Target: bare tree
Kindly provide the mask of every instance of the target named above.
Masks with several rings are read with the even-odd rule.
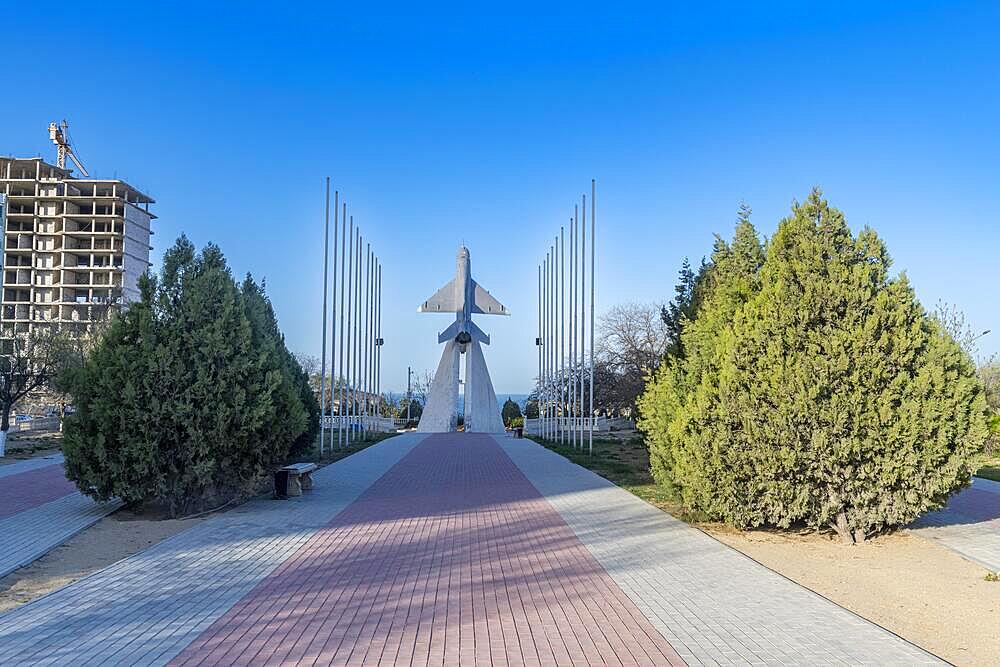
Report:
[[[663,359],[670,341],[668,329],[661,316],[661,307],[649,304],[626,303],[615,306],[600,318],[597,353],[599,362],[595,365],[595,407],[610,414],[634,413],[637,400],[644,388],[647,375],[658,368]]]
[[[9,342],[9,346],[0,357],[0,457],[4,456],[11,412],[18,401],[35,391],[52,388],[57,378],[70,360],[76,357],[74,353],[78,346],[72,345],[65,335],[44,329],[21,335],[17,335]]]
[[[626,303],[612,307],[600,320],[600,338],[598,351],[603,359],[612,365],[643,373],[658,367],[664,356],[669,339],[667,331],[660,314],[661,307],[647,304]]]
[[[980,359],[978,341],[992,332],[988,330],[982,331],[975,330],[967,320],[965,314],[956,306],[940,300],[935,309],[934,316],[952,337],[980,367],[995,362],[996,358]]]
[[[314,374],[318,374],[320,370],[320,363],[317,356],[303,353],[296,353],[294,356],[297,361],[305,373],[306,372],[311,378]]]
[[[973,329],[967,320],[963,312],[954,305],[939,300],[934,313],[935,317],[945,329],[973,360],[977,366],[977,375],[983,386],[990,416],[989,421],[990,433],[986,443],[986,453],[992,457],[1000,449],[1000,358],[997,354],[986,356],[980,355],[979,340],[992,332],[990,330],[980,331]]]
[[[410,392],[412,399],[415,403],[420,403],[422,406],[426,404],[427,395],[433,380],[433,375],[429,370],[425,370],[419,373],[415,372],[412,379]]]

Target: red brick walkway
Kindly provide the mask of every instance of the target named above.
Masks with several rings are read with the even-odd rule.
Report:
[[[76,491],[74,484],[66,479],[62,463],[57,463],[47,466],[6,476],[0,479],[0,520],[66,496]]]
[[[684,664],[670,646],[599,565],[556,512],[489,436],[466,434],[434,435],[420,444],[288,560],[204,632],[171,663],[179,665],[230,664],[443,665],[661,665]]]

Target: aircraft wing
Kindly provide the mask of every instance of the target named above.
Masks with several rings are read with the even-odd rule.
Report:
[[[459,311],[461,308],[455,297],[455,281],[453,280],[441,288],[418,308],[418,312],[449,312],[453,313]]]
[[[505,307],[477,283],[475,284],[475,301],[473,313],[481,314],[508,315],[510,314]]]

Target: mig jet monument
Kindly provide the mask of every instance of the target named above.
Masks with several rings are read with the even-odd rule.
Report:
[[[454,313],[455,320],[438,338],[438,343],[446,344],[431,386],[418,427],[419,432],[448,432],[456,430],[459,411],[459,364],[462,353],[466,355],[464,425],[467,432],[503,432],[504,426],[481,346],[490,342],[490,338],[472,320],[472,314],[509,316],[507,309],[471,278],[470,255],[466,247],[460,246],[457,257],[455,278],[417,308],[420,313]]]

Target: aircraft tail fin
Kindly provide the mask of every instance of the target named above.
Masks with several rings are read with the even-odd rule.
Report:
[[[472,338],[486,345],[490,345],[490,337],[477,326],[473,322],[469,322],[469,332]]]
[[[440,333],[438,337],[438,343],[443,343],[456,337],[459,333],[459,323],[456,319],[445,331]]]

